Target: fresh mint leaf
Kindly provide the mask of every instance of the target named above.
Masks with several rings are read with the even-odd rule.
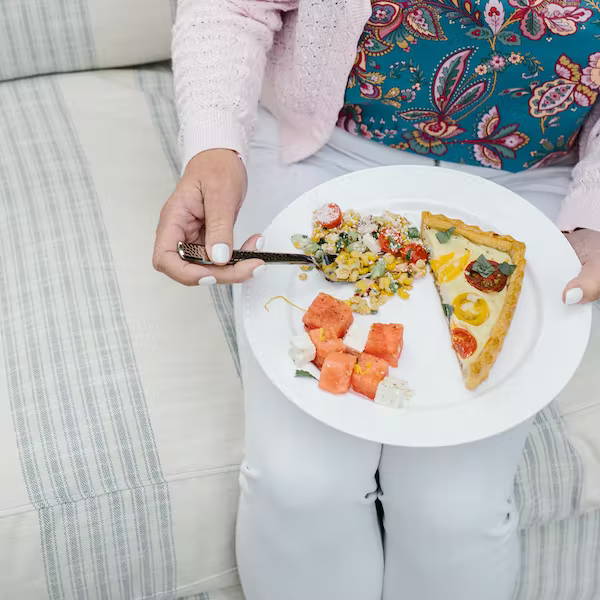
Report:
[[[408,237],[412,239],[416,239],[420,237],[420,235],[419,230],[415,227],[409,227],[407,231],[407,233]]]
[[[449,320],[452,315],[454,310],[452,305],[444,303],[442,305],[444,312],[445,315]]]
[[[472,266],[470,270],[479,274],[483,277],[486,278],[490,276],[495,272],[495,268],[487,259],[482,253]]]
[[[447,243],[450,239],[456,228],[457,227],[451,226],[448,230],[444,231],[440,231],[436,232],[436,236],[439,242],[443,244]]]
[[[296,378],[297,377],[307,377],[312,378],[316,380],[317,378],[309,372],[305,370],[297,369],[295,373]]]
[[[505,262],[504,262],[500,264],[499,264],[498,268],[500,272],[506,276],[510,276],[516,269],[516,265]]]

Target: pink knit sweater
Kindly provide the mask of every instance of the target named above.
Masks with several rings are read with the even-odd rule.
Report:
[[[246,157],[260,99],[279,121],[282,159],[287,162],[299,161],[314,153],[325,144],[334,128],[344,97],[348,75],[355,57],[358,41],[371,11],[371,0],[179,0],[173,40],[173,59],[176,98],[181,127],[180,139],[184,166],[196,153],[213,148],[231,148]],[[583,227],[600,230],[600,104],[588,118],[580,143],[579,161],[574,169],[571,189],[564,201],[558,224],[563,231]]]

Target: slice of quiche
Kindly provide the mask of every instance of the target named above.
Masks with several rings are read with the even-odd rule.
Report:
[[[448,319],[452,340],[452,344],[460,363],[466,387],[472,390],[486,379],[500,352],[515,310],[521,290],[525,267],[525,244],[508,236],[484,231],[459,220],[423,211],[421,231],[422,238],[430,253],[429,260],[444,312]]]

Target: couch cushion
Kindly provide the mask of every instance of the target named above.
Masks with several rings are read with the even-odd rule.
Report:
[[[169,95],[170,74],[161,67],[153,69],[98,71],[39,77],[0,83],[0,384],[0,587],[4,598],[67,600],[105,598],[113,600],[164,599],[210,591],[236,584],[233,538],[243,431],[240,380],[209,289],[182,287],[152,270],[151,260],[154,231],[161,206],[173,188],[177,171],[175,160],[164,140],[175,136],[174,112]]]
[[[61,72],[139,64],[168,59],[170,55],[170,28],[174,14],[176,0],[63,0],[1,0],[0,5],[0,81],[38,74]]]

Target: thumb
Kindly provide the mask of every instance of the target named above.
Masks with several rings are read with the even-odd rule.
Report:
[[[239,199],[233,197],[233,194],[218,194],[205,195],[204,199],[205,221],[205,244],[209,255],[212,261],[217,264],[226,264],[230,259],[232,250],[233,238],[233,228],[239,204]]]
[[[584,263],[579,275],[567,284],[563,293],[563,302],[566,304],[581,304],[594,301],[600,299],[600,257],[595,257]]]

